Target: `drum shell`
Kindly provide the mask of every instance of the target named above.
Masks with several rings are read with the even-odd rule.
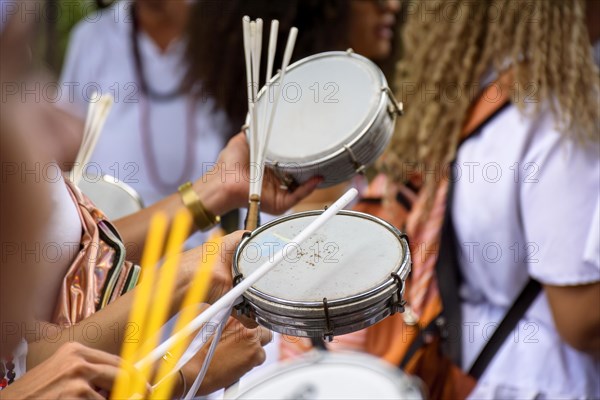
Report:
[[[296,184],[301,184],[316,176],[320,176],[325,179],[317,186],[323,189],[349,180],[358,173],[362,172],[366,166],[373,164],[383,153],[389,142],[395,126],[395,114],[389,111],[390,101],[382,90],[382,100],[375,119],[355,141],[347,144],[348,149],[343,148],[328,157],[307,163],[288,163],[265,159],[266,167],[272,170],[285,181],[290,181]]]
[[[373,62],[349,49],[345,52],[334,51],[316,54],[300,60],[288,67],[288,72],[300,67],[304,64],[332,56],[341,56],[355,58],[370,65],[377,70],[377,82],[373,83],[379,85],[380,95],[377,107],[361,131],[350,136],[349,132],[348,141],[345,145],[324,156],[322,155],[312,160],[302,161],[278,160],[270,157],[267,150],[265,161],[265,166],[274,172],[286,186],[291,187],[305,182],[316,175],[324,178],[318,187],[323,189],[349,180],[358,173],[364,172],[365,168],[371,165],[382,155],[390,140],[394,130],[396,118],[401,112],[401,104],[397,103],[388,87],[387,81],[382,71]],[[267,87],[263,87],[258,94],[258,101],[265,96]],[[244,128],[246,132],[250,121],[250,117],[248,114]],[[272,78],[271,83],[276,83],[279,78],[279,73]]]
[[[275,332],[291,336],[300,337],[319,338],[327,335],[334,336],[342,335],[354,332],[368,327],[393,314],[394,307],[390,297],[376,304],[374,304],[364,309],[359,309],[348,314],[335,316],[330,316],[331,326],[331,332],[327,327],[324,309],[322,309],[320,318],[292,317],[262,310],[254,304],[250,306],[250,310],[249,315],[255,319],[259,324]]]
[[[239,308],[242,312],[255,319],[264,326],[279,333],[289,334],[296,332],[295,336],[314,337],[323,335],[327,332],[332,335],[341,335],[365,328],[381,320],[397,311],[403,311],[401,307],[405,281],[410,271],[411,257],[407,239],[399,230],[381,219],[360,212],[343,210],[339,214],[364,218],[381,224],[399,238],[404,256],[390,272],[390,277],[368,291],[360,294],[341,299],[327,301],[327,312],[332,326],[327,327],[324,302],[298,302],[273,297],[252,287],[244,293],[244,302]],[[308,211],[279,218],[259,228],[250,235],[245,237],[236,250],[233,265],[233,276],[240,276],[238,261],[245,247],[255,235],[284,220],[319,215],[321,211]],[[396,274],[402,283],[400,288],[391,274]]]

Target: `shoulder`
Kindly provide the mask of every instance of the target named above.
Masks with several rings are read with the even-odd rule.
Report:
[[[99,45],[114,37],[120,37],[131,29],[131,17],[130,13],[131,1],[122,0],[116,2],[110,7],[96,11],[83,17],[75,26],[72,31],[70,40],[71,46],[79,44],[84,44],[90,47],[92,44]]]
[[[568,129],[562,129],[559,120],[552,110],[549,104],[544,104],[535,113],[532,107],[527,107],[523,110],[514,105],[509,106],[495,116],[489,123],[484,126],[479,134],[465,142],[461,149],[469,153],[490,153],[496,156],[504,154],[514,161],[529,162],[543,164],[552,161],[567,163],[577,160],[588,165],[594,165],[599,162],[600,148],[598,141],[594,142],[582,142],[576,139]]]

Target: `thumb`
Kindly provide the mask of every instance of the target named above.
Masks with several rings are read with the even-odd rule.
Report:
[[[309,195],[316,189],[318,185],[324,181],[324,177],[314,177],[309,180],[296,188],[293,192],[287,194],[285,202],[286,204],[286,209],[294,205],[305,198]]]

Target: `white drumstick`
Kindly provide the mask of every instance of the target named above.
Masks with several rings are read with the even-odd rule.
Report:
[[[269,43],[268,51],[268,55],[266,75],[266,80],[265,84],[268,84],[272,77],[272,71],[276,50],[277,43],[277,39],[279,24],[278,20],[273,20],[271,23]]]
[[[250,177],[250,191],[249,195],[256,195],[260,196],[260,190],[261,186],[257,186],[257,182],[261,173],[259,169],[260,163],[260,151],[261,143],[258,129],[258,125],[256,105],[256,100],[259,83],[260,60],[259,55],[262,42],[262,20],[258,19],[259,20],[250,22],[251,53],[252,75],[252,93],[253,103],[250,111],[251,117],[251,127],[250,132],[251,142],[251,147],[250,152],[255,154],[254,161],[251,160]]]
[[[186,400],[195,398],[205,377],[215,352],[217,346],[218,346],[221,336],[233,307],[231,306],[218,315],[218,323],[216,332],[212,332],[212,342],[204,360],[200,371],[191,387],[185,397]],[[209,338],[211,335],[209,332]]]
[[[244,16],[242,20],[243,26],[243,38],[245,58],[246,69],[247,89],[247,94],[249,107],[252,102],[254,101],[252,87],[251,85],[252,81],[251,51],[250,36],[250,19],[248,16]]]
[[[276,92],[266,129],[265,137],[258,153],[258,160],[264,168],[264,163],[265,153],[269,143],[272,129],[273,120],[276,113],[278,102],[283,92],[284,82],[286,71],[292,56],[293,51],[298,32],[297,28],[293,27],[290,31],[282,63],[279,81],[279,90]],[[262,180],[264,173],[261,173],[259,177],[259,187],[262,187]]]
[[[270,83],[272,76],[272,72],[276,50],[279,24],[278,20],[273,20],[271,23],[269,43],[265,85],[265,92],[263,95],[263,100],[264,104],[262,119],[263,126],[261,127],[263,131],[262,147],[266,147],[267,136],[266,133],[266,126],[264,126],[265,121],[267,121],[269,116],[268,112],[270,111],[270,99],[271,95],[270,90]],[[264,159],[262,159],[260,164],[264,164]]]
[[[263,20],[259,18],[255,22],[255,26],[254,41],[252,57],[253,61],[253,81],[254,85],[253,87],[254,93],[253,93],[255,101],[256,101],[258,90],[260,86],[260,69],[262,49],[263,24]]]
[[[113,103],[112,95],[104,95],[96,102],[90,103],[83,133],[82,143],[78,152],[72,174],[73,182],[78,185],[83,175],[83,172],[93,153]]]
[[[248,110],[251,120],[248,127],[249,135],[250,166],[256,166],[258,145],[256,136],[251,128],[255,119],[255,113],[253,112],[255,99],[253,90],[254,84],[253,79],[252,56],[253,38],[250,19],[248,16],[244,16],[242,20],[243,30],[243,38],[246,68],[247,90]],[[250,195],[252,192],[253,186],[251,179],[250,186]]]
[[[263,264],[251,274],[246,277],[201,314],[194,319],[187,325],[166,340],[149,353],[134,365],[138,368],[147,363],[153,363],[160,359],[171,348],[180,340],[182,340],[196,331],[221,311],[237,301],[243,294],[248,289],[283,260],[288,250],[288,246],[295,246],[294,248],[301,244],[311,236],[332,218],[351,201],[357,196],[358,192],[355,188],[351,188],[304,229],[295,237],[271,258]]]

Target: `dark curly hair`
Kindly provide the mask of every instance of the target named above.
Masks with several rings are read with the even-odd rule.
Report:
[[[263,49],[267,49],[270,24],[271,19],[278,19],[280,23],[274,71],[281,65],[281,59],[290,28],[295,25],[299,30],[292,61],[320,52],[334,50],[345,50],[348,46],[348,32],[349,0],[199,0],[193,7],[188,30],[187,69],[186,85],[191,88],[196,88],[196,94],[213,98],[216,102],[216,106],[224,110],[235,128],[242,125],[247,109],[245,70],[243,51],[242,16],[247,15],[254,19],[260,17],[265,21],[263,39]],[[267,51],[263,51],[262,69],[266,67]],[[264,70],[260,76],[264,80]]]

